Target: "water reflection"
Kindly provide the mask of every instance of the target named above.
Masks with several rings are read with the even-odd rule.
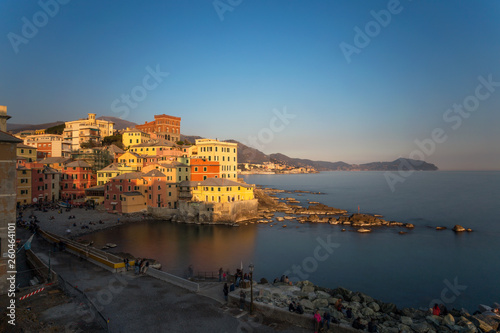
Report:
[[[137,257],[154,258],[162,264],[162,270],[179,275],[184,275],[189,265],[193,265],[195,272],[217,272],[220,267],[233,271],[242,264],[246,267],[251,262],[254,255],[257,231],[257,227],[253,224],[237,227],[224,226],[190,225],[152,220],[154,221],[143,221],[116,227],[83,237],[94,241],[94,246],[99,248],[108,243],[114,243],[118,245],[112,252],[125,252]]]

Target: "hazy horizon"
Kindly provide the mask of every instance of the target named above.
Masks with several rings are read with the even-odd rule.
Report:
[[[296,158],[357,164],[379,161],[393,161],[400,157],[421,159],[438,166],[440,170],[500,170],[500,112],[500,62],[499,27],[500,2],[463,3],[401,0],[353,2],[347,1],[225,1],[201,0],[187,3],[182,1],[104,2],[93,1],[60,3],[56,0],[26,3],[9,0],[0,3],[0,10],[6,15],[0,23],[2,58],[0,65],[0,105],[7,105],[10,123],[38,123],[85,118],[89,112],[102,116],[114,116],[140,124],[152,120],[156,113],[182,117],[180,132],[214,138],[232,138],[269,154],[277,152]]]

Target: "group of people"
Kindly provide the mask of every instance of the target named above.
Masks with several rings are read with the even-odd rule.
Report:
[[[289,285],[293,285],[293,283],[289,280],[288,276],[282,275],[281,278],[276,278],[273,280],[273,284],[276,283],[281,282],[279,283],[284,283]]]
[[[304,310],[301,304],[300,303],[298,304],[294,301],[292,301],[289,305],[289,310],[290,312],[294,312],[299,314],[303,314],[304,312]]]
[[[134,266],[135,270],[134,274],[137,275],[141,274],[145,274],[148,269],[150,264],[148,260],[144,259],[136,259],[135,262]],[[129,267],[130,267],[128,259],[126,258],[124,261],[126,268],[127,272]]]

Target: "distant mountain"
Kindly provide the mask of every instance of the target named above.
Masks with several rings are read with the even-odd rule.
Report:
[[[13,133],[17,133],[23,131],[31,130],[44,129],[48,128],[62,124],[64,124],[64,121],[57,121],[55,122],[39,124],[21,124],[11,123],[7,122],[7,131],[12,131]]]
[[[189,142],[193,144],[194,144],[196,139],[202,139],[202,137],[198,136],[189,136],[181,134],[180,136],[180,140],[184,142],[188,141]]]
[[[339,170],[352,170],[352,165],[340,161],[338,162],[318,161],[314,161],[307,159],[291,158],[283,154],[276,153],[269,155],[271,160],[271,161],[280,163],[295,167],[314,167],[317,171]]]
[[[407,166],[409,166],[415,170],[420,171],[434,171],[439,170],[437,166],[433,164],[418,160],[400,158],[396,160],[391,162],[375,162],[363,164],[359,165],[359,169],[365,171],[397,171],[403,168],[403,170],[407,170]]]
[[[136,123],[121,119],[116,117],[106,116],[102,116],[95,119],[111,121],[114,123],[114,129],[116,130],[120,130],[128,128],[126,127],[133,128],[137,125]]]

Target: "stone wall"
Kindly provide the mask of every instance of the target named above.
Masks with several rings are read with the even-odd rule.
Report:
[[[217,203],[194,202],[188,201],[179,201],[179,206],[178,215],[174,217],[176,221],[190,223],[232,223],[239,222],[254,218],[256,217],[258,206],[257,198],[252,200],[238,201],[233,202]]]
[[[166,219],[170,219],[175,216],[179,214],[179,210],[177,209],[166,208],[158,207],[148,207],[147,210],[148,213],[156,218]]]

